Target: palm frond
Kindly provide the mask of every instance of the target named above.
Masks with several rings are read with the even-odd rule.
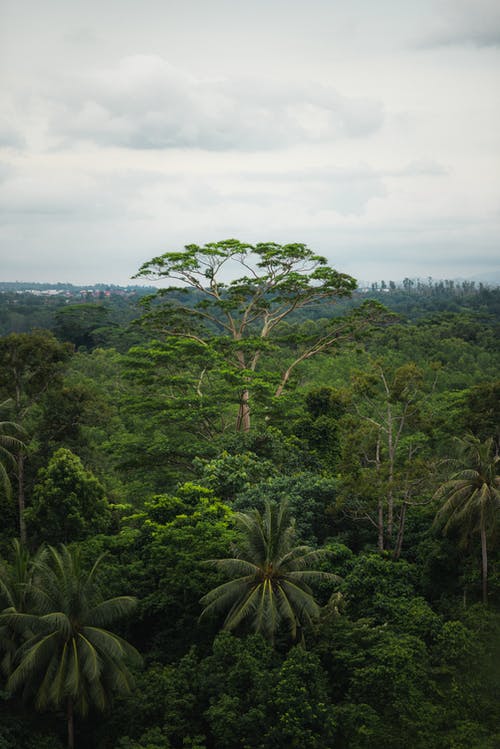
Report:
[[[93,625],[101,627],[130,614],[137,607],[137,599],[132,596],[119,596],[99,603],[90,609],[87,613],[86,620],[89,625]]]
[[[99,678],[101,670],[101,661],[97,650],[87,637],[80,630],[76,637],[77,646],[82,674],[89,683]]]
[[[223,558],[204,561],[204,564],[212,566],[225,573],[231,575],[253,575],[259,573],[259,566],[249,561],[238,558]]]
[[[135,648],[117,635],[106,630],[92,626],[83,626],[80,634],[86,638],[92,645],[101,658],[104,657],[113,659],[116,662],[120,662],[124,657],[129,660],[133,660],[135,665],[140,665],[142,660]]]
[[[18,652],[20,658],[20,662],[9,678],[7,684],[7,689],[14,693],[23,683],[32,679],[34,675],[47,660],[55,644],[56,634],[53,632],[41,638],[33,638],[22,646]]]
[[[72,629],[70,620],[66,614],[62,612],[53,612],[42,616],[41,616],[39,620],[53,631],[57,632],[60,636],[66,640],[69,639]]]
[[[252,576],[247,576],[226,582],[218,586],[203,596],[200,602],[205,608],[201,616],[203,617],[209,613],[216,613],[232,606],[236,599],[242,599],[249,587],[255,584],[255,578]]]
[[[288,626],[292,639],[295,640],[297,636],[297,624],[298,622],[296,612],[281,585],[277,587],[276,596],[277,603],[282,619],[288,622]]]
[[[227,613],[223,625],[224,629],[234,629],[246,620],[251,620],[253,628],[272,640],[283,619],[287,620],[291,634],[295,638],[298,626],[313,621],[320,613],[308,583],[318,581],[338,582],[339,578],[332,573],[317,571],[311,568],[329,555],[329,551],[315,550],[308,546],[293,546],[295,535],[295,526],[286,502],[279,505],[267,501],[263,513],[253,510],[248,513],[236,513],[235,522],[241,534],[236,557],[206,562],[233,578],[205,594],[200,602],[205,607],[200,618],[210,614]]]
[[[286,578],[297,583],[304,582],[318,582],[322,581],[336,583],[340,583],[343,579],[334,573],[314,570],[293,570],[286,573]]]
[[[232,607],[228,613],[224,621],[223,628],[227,630],[235,629],[241,622],[257,609],[259,602],[259,596],[262,594],[261,585],[255,585],[246,592]]]

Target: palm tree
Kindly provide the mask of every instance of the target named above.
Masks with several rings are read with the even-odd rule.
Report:
[[[243,620],[250,619],[252,627],[272,641],[281,624],[286,622],[293,640],[297,639],[298,631],[318,618],[320,610],[308,583],[321,580],[339,581],[336,575],[311,569],[312,565],[328,553],[324,550],[314,550],[306,546],[294,546],[295,525],[285,501],[279,505],[267,501],[262,515],[258,510],[235,514],[235,522],[242,534],[235,558],[211,560],[207,561],[232,578],[209,592],[200,601],[205,607],[201,617],[211,613],[227,612],[222,628],[229,630],[235,629]]]
[[[482,595],[483,603],[487,603],[488,564],[487,541],[488,532],[494,528],[500,508],[500,478],[498,474],[499,456],[495,455],[493,438],[482,442],[471,434],[459,441],[459,458],[451,461],[457,470],[453,474],[445,483],[440,486],[434,495],[436,499],[444,499],[444,503],[436,514],[435,523],[442,526],[445,533],[454,526],[460,526],[464,540],[469,532],[479,532],[481,541],[482,577]]]
[[[13,450],[18,451],[25,446],[23,443],[15,434],[21,432],[20,426],[10,421],[0,421],[0,481],[3,485],[6,496],[10,499],[12,492],[11,482],[8,468],[16,469],[17,465],[15,454]],[[6,405],[7,401],[3,401],[0,405],[1,409]]]
[[[102,560],[101,555],[88,573],[83,570],[79,550],[62,546],[59,551],[50,546],[45,557],[36,564],[36,581],[37,613],[21,613],[10,608],[0,616],[0,622],[12,626],[25,640],[16,653],[14,668],[7,682],[7,689],[12,692],[22,690],[24,697],[33,699],[38,710],[66,707],[68,746],[74,748],[74,713],[85,715],[91,706],[104,711],[110,704],[114,692],[128,693],[133,683],[127,663],[138,664],[141,658],[136,650],[123,639],[105,628],[110,623],[131,611],[137,603],[133,597],[125,596],[104,600],[97,587],[96,574]]]
[[[36,556],[32,558],[26,547],[22,545],[18,539],[14,539],[12,543],[13,551],[13,558],[11,563],[0,562],[0,611],[5,611],[21,613],[26,613],[34,608],[36,597],[36,591],[34,583],[34,576],[37,561],[41,559],[44,553],[42,549]],[[0,652],[2,657],[0,668],[7,676],[11,673],[15,655],[19,644],[20,637],[14,626],[3,622],[0,626]]]

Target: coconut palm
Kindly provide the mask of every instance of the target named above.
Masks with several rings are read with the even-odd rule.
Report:
[[[232,578],[209,592],[200,601],[205,606],[202,617],[212,613],[226,612],[223,628],[229,630],[235,629],[243,620],[250,620],[252,628],[272,641],[281,624],[286,624],[294,641],[303,627],[318,618],[320,609],[308,584],[318,580],[339,581],[336,575],[311,569],[327,552],[304,546],[295,546],[295,525],[286,503],[276,504],[268,501],[262,514],[257,510],[235,514],[235,522],[242,534],[235,558],[212,560],[208,562]]]
[[[459,459],[450,461],[456,470],[449,479],[439,487],[435,494],[435,498],[445,500],[436,515],[435,523],[443,528],[445,533],[454,526],[459,526],[464,540],[470,532],[479,532],[481,541],[482,579],[482,593],[483,603],[487,603],[488,571],[488,558],[487,541],[488,533],[493,530],[498,520],[500,508],[500,477],[498,476],[499,456],[495,454],[493,438],[482,441],[470,434],[465,438],[459,440]]]
[[[22,432],[19,426],[13,422],[9,421],[0,421],[0,481],[8,498],[10,499],[12,492],[9,469],[16,469],[17,463],[15,455],[24,445],[22,441],[16,436]],[[7,405],[7,400],[0,404],[0,409]]]
[[[44,553],[42,549],[35,557],[31,556],[27,548],[21,544],[18,539],[14,539],[12,543],[13,550],[12,563],[0,562],[0,611],[23,613],[31,612],[36,604],[36,591],[34,580],[36,564],[42,557]],[[3,622],[0,626],[0,651],[1,657],[0,668],[7,676],[11,673],[15,654],[20,642],[20,636],[16,628],[9,624]]]
[[[141,661],[137,651],[123,639],[105,628],[118,618],[127,614],[135,607],[135,598],[125,596],[104,600],[97,587],[96,576],[102,557],[97,560],[89,573],[82,568],[79,550],[62,546],[60,550],[49,547],[44,559],[38,561],[36,567],[37,613],[21,613],[10,608],[0,616],[0,624],[10,624],[25,640],[17,651],[13,670],[7,682],[7,689],[13,692],[22,691],[24,698],[33,699],[37,710],[66,708],[69,748],[74,748],[74,713],[85,715],[91,706],[103,711],[109,706],[114,692],[129,692],[133,681],[127,665]]]

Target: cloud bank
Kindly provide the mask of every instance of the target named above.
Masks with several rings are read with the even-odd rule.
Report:
[[[496,0],[442,0],[436,4],[437,16],[429,23],[426,32],[421,41],[423,46],[440,46],[469,44],[479,47],[495,47],[500,46],[500,3]]]
[[[247,150],[283,148],[299,143],[364,137],[380,130],[384,117],[382,104],[371,99],[343,96],[331,87],[317,84],[308,86],[279,82],[243,79],[207,80],[193,77],[156,55],[136,55],[122,59],[115,67],[96,71],[92,75],[58,84],[58,93],[52,99],[51,131],[61,137],[64,144],[78,140],[133,149],[197,148],[207,150]]]
[[[500,228],[498,166],[500,147],[500,104],[497,93],[500,64],[500,7],[496,0],[379,0],[353,0],[349,3],[256,1],[250,5],[219,0],[119,2],[52,3],[4,1],[2,37],[0,148],[0,248],[3,277],[55,280],[127,282],[143,261],[168,249],[234,236],[247,240],[303,241],[326,255],[336,267],[364,279],[433,273],[472,275],[497,263]]]

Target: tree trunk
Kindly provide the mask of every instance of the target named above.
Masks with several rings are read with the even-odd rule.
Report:
[[[249,402],[250,398],[248,386],[244,386],[242,393],[241,391],[239,410],[236,423],[236,431],[241,431],[248,432],[250,429],[250,406]],[[248,367],[243,351],[237,351],[236,356],[240,370],[244,370]],[[248,383],[249,380],[248,376],[243,375],[243,383]],[[254,367],[256,364],[258,358],[254,358]]]
[[[74,719],[73,702],[71,698],[68,698],[67,705],[67,729],[68,749],[74,749]]]
[[[378,541],[378,547],[379,551],[384,551],[384,510],[382,497],[379,496],[377,508],[377,519]],[[380,481],[379,477],[381,464],[380,451],[380,431],[379,433],[376,445],[376,456],[375,458],[376,462],[377,482],[379,489],[379,495],[380,493]]]
[[[292,369],[292,367],[291,367],[287,369],[283,375],[281,380],[274,394],[275,397],[280,397],[287,383],[291,373]]]
[[[25,517],[25,496],[24,473],[24,454],[21,449],[18,455],[18,498],[19,520],[20,539],[22,544],[25,545],[27,540]]]
[[[484,518],[481,518],[481,526],[480,530],[481,538],[482,566],[482,598],[483,604],[487,604],[488,593],[487,589],[488,571],[487,546],[486,533],[486,529],[485,525]]]
[[[394,557],[397,561],[400,557],[402,549],[404,535],[405,523],[407,506],[408,506],[406,502],[403,502],[401,509],[401,513],[399,522],[397,538]]]
[[[236,427],[237,431],[242,431],[246,432],[250,431],[251,422],[250,418],[249,392],[246,388],[241,395],[239,410]]]
[[[394,480],[394,472],[395,452],[393,440],[393,420],[391,407],[388,403],[387,410],[387,422],[388,444],[389,469],[388,482],[387,507],[387,537],[392,540],[393,530],[394,506],[393,486]]]
[[[380,498],[378,501],[378,515],[377,519],[378,533],[378,550],[383,552],[384,548],[384,524],[383,507],[383,503]]]

